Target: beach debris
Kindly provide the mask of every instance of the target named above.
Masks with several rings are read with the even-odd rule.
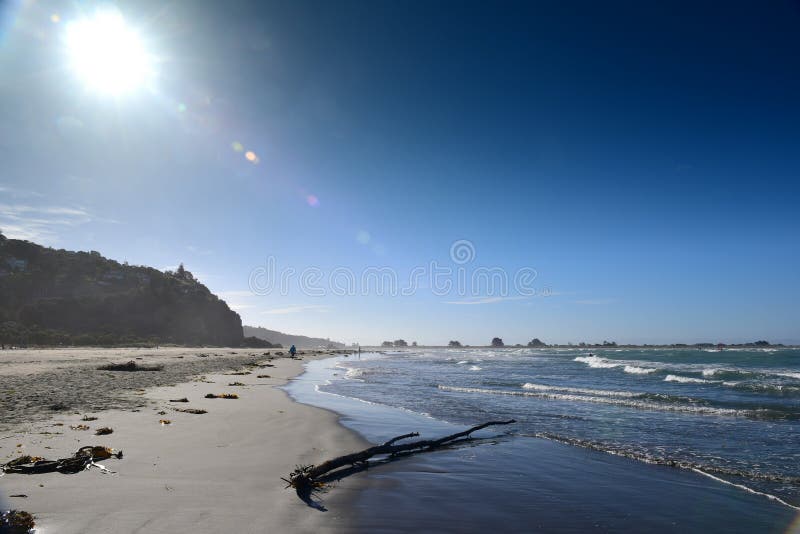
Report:
[[[14,495],[9,495],[9,498],[28,498],[28,495],[24,494],[12,494]]]
[[[233,383],[229,383],[228,386],[245,386],[245,384],[241,382],[231,382]]]
[[[74,430],[85,431],[90,429],[91,428],[87,425],[83,424],[79,424],[75,425],[70,425],[70,429]]]
[[[210,383],[214,383],[214,381],[209,381],[205,375],[194,378],[192,381],[197,382]]]
[[[389,458],[432,450],[452,445],[459,442],[469,440],[472,433],[490,426],[508,425],[517,422],[512,419],[505,421],[490,421],[470,428],[464,431],[453,434],[434,440],[420,440],[402,444],[395,444],[400,441],[419,436],[417,432],[408,433],[393,438],[380,445],[374,446],[356,453],[341,456],[317,465],[296,466],[295,470],[286,478],[280,478],[287,483],[286,488],[294,488],[301,499],[308,502],[312,494],[324,488],[327,481],[331,479],[331,472],[346,466],[367,465],[370,458],[377,455],[387,455]]]
[[[114,449],[104,446],[83,446],[73,456],[56,460],[48,460],[41,457],[25,455],[0,465],[0,473],[40,474],[38,473],[59,472],[65,474],[73,474],[92,467],[100,468],[104,472],[111,472],[94,461],[112,458],[122,459],[123,455],[122,451],[115,452]]]
[[[236,372],[226,373],[228,375],[248,375],[253,374],[249,371],[240,371]]]
[[[82,421],[94,421],[98,419],[98,417],[86,415],[85,414],[82,418]]]
[[[166,415],[167,412],[163,410],[161,410],[157,412],[159,416],[160,415]]]
[[[113,429],[109,427],[101,427],[96,430],[95,434],[98,435],[107,435],[113,433]]]
[[[257,375],[257,378],[271,378],[271,376],[269,375],[263,374],[261,375]]]
[[[30,513],[19,510],[9,510],[0,512],[0,532],[6,532],[9,534],[26,534],[35,527],[34,517]]]
[[[188,398],[184,397],[183,398],[175,399],[170,399],[169,402],[174,402],[187,403],[189,402]]]
[[[71,409],[66,404],[59,402],[49,406],[49,409],[53,411],[65,411]]]
[[[138,364],[133,360],[123,363],[111,363],[97,367],[97,370],[112,371],[124,371],[128,372],[141,371],[161,371],[164,367],[159,365],[151,366]]]
[[[207,410],[202,409],[190,408],[173,408],[174,411],[185,413],[196,414],[204,414],[208,413]]]
[[[160,419],[159,422],[162,426],[171,424],[171,420],[165,419]]]
[[[210,393],[205,396],[205,398],[214,399],[218,398],[227,399],[237,399],[240,397],[236,394],[227,393],[219,394],[214,394]]]

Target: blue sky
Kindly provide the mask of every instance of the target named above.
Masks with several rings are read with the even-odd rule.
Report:
[[[771,341],[800,342],[799,176],[800,172],[800,8],[795,2],[529,2],[525,3],[385,2],[117,2],[116,7],[153,55],[155,75],[146,86],[122,95],[98,94],[70,69],[64,34],[71,21],[91,16],[99,3],[6,1],[0,9],[0,226],[6,234],[68,249],[95,250],[121,261],[167,268],[182,263],[240,313],[245,324],[368,344],[388,339],[484,344],[497,335],[508,343],[616,340],[620,342]],[[389,268],[401,285],[418,268],[430,273],[431,263],[471,279],[482,267],[506,274],[509,290],[483,286],[442,294],[424,280],[409,296],[362,286],[343,296],[331,288],[331,275],[344,272],[360,283],[370,268]],[[279,272],[295,271],[286,290],[252,291],[270,260]],[[451,244],[465,239],[475,257],[461,265],[451,259]],[[519,269],[535,270],[536,278],[520,293],[512,282]]]

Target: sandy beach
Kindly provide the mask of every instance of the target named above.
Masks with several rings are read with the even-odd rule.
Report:
[[[124,458],[99,462],[114,473],[93,469],[70,475],[55,473],[29,475],[9,473],[0,478],[0,507],[25,510],[35,515],[38,533],[183,532],[337,532],[350,530],[347,502],[359,487],[355,479],[344,480],[325,499],[326,513],[307,506],[279,480],[297,465],[313,463],[365,446],[363,439],[341,426],[335,413],[293,402],[279,386],[302,371],[303,361],[329,355],[306,352],[297,360],[279,356],[276,350],[162,348],[158,349],[121,349],[18,350],[0,352],[0,463],[25,454],[53,459],[67,457],[84,445],[101,445],[124,451]],[[109,362],[132,361],[145,366],[164,366],[158,371],[100,371],[97,367]],[[204,398],[208,394],[238,394],[238,399]],[[100,426],[114,429],[110,435],[94,435]],[[175,411],[187,408],[208,411],[204,415]],[[169,402],[184,397],[190,402]]]

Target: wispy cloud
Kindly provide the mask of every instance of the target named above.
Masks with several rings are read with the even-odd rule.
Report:
[[[614,303],[617,299],[609,298],[604,298],[600,299],[591,299],[579,300],[575,301],[576,304],[583,305],[602,305]]]
[[[221,291],[216,294],[223,299],[232,299],[253,297],[256,296],[252,291],[246,290],[232,290],[228,291]]]
[[[23,189],[13,186],[6,185],[4,184],[0,184],[0,193],[11,197],[18,198],[29,198],[44,197],[41,193],[35,191]]]
[[[187,251],[193,254],[200,255],[204,256],[213,254],[212,250],[199,247],[192,245],[187,245],[186,248]]]
[[[525,300],[531,297],[523,296],[489,296],[487,297],[472,297],[461,300],[453,301],[445,301],[446,304],[465,305],[471,305],[488,304],[508,301]]]
[[[306,311],[323,312],[329,311],[332,307],[323,305],[297,305],[281,308],[276,308],[262,311],[263,314],[268,314],[273,315],[298,313]]]
[[[0,204],[0,228],[7,237],[40,241],[48,241],[55,237],[59,228],[72,227],[90,222],[94,219],[88,211],[80,207],[62,206],[38,206],[18,204]]]

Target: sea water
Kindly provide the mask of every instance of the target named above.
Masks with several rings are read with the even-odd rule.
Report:
[[[482,486],[477,503],[466,497],[449,504],[469,515],[478,504],[498,501],[474,517],[505,515],[521,531],[526,521],[539,521],[540,528],[583,529],[645,528],[654,530],[719,528],[728,520],[728,530],[783,530],[800,507],[800,350],[773,348],[712,351],[689,349],[439,349],[344,358],[328,364],[328,378],[316,384],[317,402],[347,415],[347,423],[373,441],[418,428],[437,434],[490,420],[515,419],[513,427],[497,429],[494,446],[450,453],[446,460],[426,458],[415,460],[415,477],[373,474],[372,478],[393,478],[394,486],[408,486],[398,506],[415,510],[412,493],[447,482],[463,493]],[[597,486],[610,479],[624,482],[605,487],[606,496],[587,508],[582,520],[546,500],[545,490],[561,505],[582,488],[582,480]],[[454,472],[462,469],[458,476],[421,477],[421,472]],[[364,407],[337,405],[333,399],[358,399]],[[640,510],[653,495],[663,509]],[[529,480],[549,476],[537,482],[538,492],[529,490]]]

